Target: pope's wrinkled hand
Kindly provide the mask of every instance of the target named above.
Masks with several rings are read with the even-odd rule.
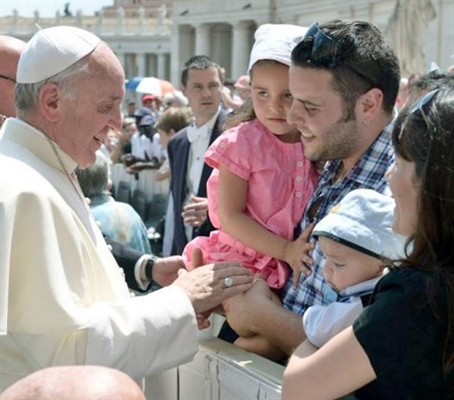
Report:
[[[220,262],[201,266],[189,272],[183,269],[179,270],[179,276],[173,284],[178,286],[183,289],[188,296],[197,314],[213,309],[227,299],[242,293],[251,288],[253,279],[251,272],[241,266],[236,262]]]

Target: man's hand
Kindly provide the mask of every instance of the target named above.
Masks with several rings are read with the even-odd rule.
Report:
[[[261,280],[257,280],[250,290],[223,303],[227,320],[232,328],[242,337],[246,337],[253,334],[257,334],[267,339],[267,341],[289,356],[294,350],[305,338],[304,332],[300,316],[285,308],[276,300],[277,296],[270,290],[265,281]]]
[[[125,167],[128,167],[137,162],[140,161],[139,159],[132,155],[133,154],[127,153],[129,154],[123,154],[125,155],[121,156],[121,160]]]
[[[190,199],[191,203],[183,207],[183,211],[181,215],[185,224],[189,225],[193,227],[198,227],[202,225],[206,221],[208,213],[208,199],[203,197],[192,196]]]
[[[178,271],[183,268],[184,270],[185,266],[182,256],[169,256],[171,257],[160,258],[156,259],[152,272],[152,277],[155,282],[162,286],[167,286],[173,283],[178,277]]]
[[[141,161],[137,161],[132,164],[128,166],[125,168],[126,172],[131,173],[129,174],[134,174],[139,172],[146,168],[147,168],[147,162]]]
[[[228,321],[231,327],[242,337],[248,337],[252,335],[259,334],[254,326],[254,320],[260,312],[258,311],[267,305],[268,301],[273,302],[274,294],[263,279],[257,279],[253,284],[251,289],[241,295],[235,297],[223,302],[224,310]]]
[[[137,173],[145,169],[158,169],[160,165],[156,162],[150,161],[138,161],[125,168],[126,172],[133,174]]]

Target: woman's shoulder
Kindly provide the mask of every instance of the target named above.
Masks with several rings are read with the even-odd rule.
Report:
[[[445,289],[433,271],[426,270],[414,267],[399,267],[393,269],[379,281],[375,289],[372,300],[382,304],[389,304],[392,308],[396,301],[410,306],[416,304],[428,304],[429,298],[437,299],[437,303],[443,303],[445,298]]]
[[[399,285],[403,285],[404,287],[408,287],[407,283],[411,282],[414,285],[424,285],[431,279],[433,275],[431,271],[426,270],[418,268],[410,267],[394,267],[391,271],[384,275],[382,279],[379,282],[379,287],[388,286]]]
[[[414,268],[395,268],[385,275],[378,283],[375,289],[370,303],[355,322],[353,326],[356,336],[361,343],[369,342],[368,336],[373,332],[382,337],[381,342],[388,336],[389,332],[403,326],[412,326],[415,321],[430,320],[430,312],[429,299],[427,289],[427,283],[430,278],[430,272]],[[387,328],[387,332],[381,330],[385,325]]]
[[[397,267],[392,269],[379,280],[374,293],[385,291],[393,290],[397,288],[403,292],[413,291],[417,288],[421,288],[426,286],[427,282],[431,277],[431,273],[428,271],[416,268],[404,267]]]

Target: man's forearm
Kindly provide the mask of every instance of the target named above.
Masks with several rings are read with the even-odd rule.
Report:
[[[258,278],[251,289],[240,296],[233,297],[223,304],[227,319],[231,327],[241,336],[246,337],[257,334],[263,337],[286,354],[290,355],[301,342],[306,339],[303,328],[302,317],[282,307],[279,301],[274,300],[275,297],[266,283]]]
[[[291,355],[298,345],[302,343],[306,338],[303,328],[302,321],[302,316],[296,314],[274,303],[269,302],[267,306],[266,310],[260,310],[265,312],[256,313],[257,317],[254,322],[254,331],[259,333],[276,346],[282,351],[289,356]]]

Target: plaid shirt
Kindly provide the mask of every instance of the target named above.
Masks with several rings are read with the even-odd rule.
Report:
[[[340,159],[327,162],[320,176],[313,195],[306,206],[306,211],[310,209],[314,202],[319,201],[320,205],[314,219],[315,224],[324,217],[334,205],[338,204],[345,195],[352,190],[359,188],[365,188],[372,189],[384,194],[391,195],[389,188],[384,176],[386,172],[394,162],[394,152],[391,137],[393,122],[387,125],[379,136],[342,180],[332,183],[341,165]],[[311,276],[301,275],[297,289],[293,289],[293,273],[288,279],[283,289],[283,303],[286,308],[298,314],[302,315],[310,305],[328,304],[337,300],[337,294],[329,286],[323,277],[322,270],[324,259],[317,241],[311,255],[314,261]],[[300,227],[304,230],[311,222],[307,212],[305,212]]]

